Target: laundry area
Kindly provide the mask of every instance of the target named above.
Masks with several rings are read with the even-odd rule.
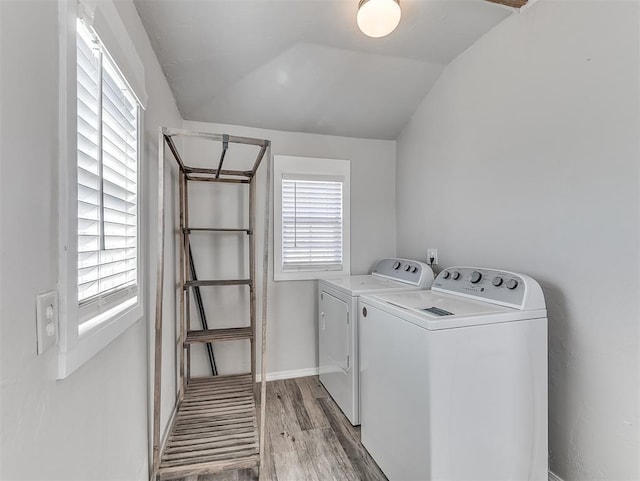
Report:
[[[0,13],[0,481],[640,481],[640,2],[627,0],[1,0]]]

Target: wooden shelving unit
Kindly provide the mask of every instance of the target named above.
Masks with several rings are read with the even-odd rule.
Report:
[[[255,384],[256,378],[256,264],[255,239],[256,215],[256,174],[265,156],[268,164],[267,187],[270,181],[270,142],[266,140],[164,128],[160,131],[159,160],[159,245],[155,329],[153,460],[153,479],[159,481],[203,474],[211,474],[226,470],[259,467],[264,454],[265,416],[265,403],[257,403]],[[171,418],[170,427],[164,439],[161,434],[162,350],[164,255],[164,163],[167,148],[177,163],[179,170],[180,231],[182,238],[179,248],[181,289],[179,327],[179,366],[170,365],[171,370],[179,369],[178,394]],[[249,185],[249,228],[189,227],[188,182],[234,183]],[[234,232],[249,235],[249,278],[235,279],[196,279],[189,237],[195,233],[213,234]],[[245,327],[210,328],[204,318],[200,287],[225,287],[228,286],[245,286],[249,288],[249,325]],[[217,376],[213,353],[213,343],[247,340],[251,343],[251,372],[239,375]],[[189,167],[185,165],[173,139],[178,136],[197,137],[222,143],[222,153],[216,168]],[[261,341],[262,363],[260,398],[265,400],[266,392],[265,377],[268,250],[267,249],[269,220],[270,189],[267,188],[263,258],[262,313],[262,332]],[[222,169],[229,144],[255,145],[259,150],[251,170],[236,170]],[[191,347],[195,344],[207,344],[213,376],[191,378]],[[201,330],[192,330],[190,310],[192,292],[201,314],[203,326]]]

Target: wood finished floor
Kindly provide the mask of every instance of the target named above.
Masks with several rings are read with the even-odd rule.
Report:
[[[266,426],[267,438],[265,463],[259,481],[387,481],[385,477],[360,442],[360,428],[352,426],[320,383],[317,376],[267,382]],[[182,478],[181,481],[258,481],[256,470],[236,470],[212,475]]]

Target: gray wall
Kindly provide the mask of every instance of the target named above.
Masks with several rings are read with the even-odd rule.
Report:
[[[368,273],[376,259],[395,255],[395,142],[276,131],[197,122],[185,121],[184,128],[271,139],[273,154],[326,158],[346,159],[351,161],[351,270],[353,275]],[[270,271],[267,372],[277,376],[310,373],[317,368],[316,281],[288,281],[274,282]],[[226,211],[222,225],[238,221],[237,227],[242,225],[237,207],[241,200],[232,186],[220,197],[211,197],[211,186],[195,186],[190,193],[190,204],[198,211],[192,218],[192,225],[214,221],[220,209]],[[199,256],[198,264],[233,274],[238,259],[231,250],[223,259],[218,251],[202,239],[193,252]],[[216,165],[219,155],[205,143],[189,143],[185,140],[186,162],[195,165]],[[247,358],[237,346],[228,345],[218,348],[221,372],[237,371],[249,366],[242,361]],[[257,248],[261,253],[263,243],[264,209],[266,170],[263,165],[258,177]],[[202,372],[204,365],[203,349],[199,357],[195,372]],[[262,258],[257,258],[258,274],[258,286],[261,286]],[[229,312],[234,298],[227,298]],[[236,149],[232,144],[228,155],[232,156]],[[212,294],[203,290],[203,297]],[[215,308],[221,310],[219,301]],[[230,156],[225,162],[233,161]],[[271,254],[270,266],[274,260]],[[255,153],[249,159],[253,161]]]
[[[27,2],[3,0],[0,4],[0,91],[2,108],[0,119],[0,209],[2,230],[0,234],[0,378],[2,389],[0,441],[0,478],[8,480],[148,480],[147,446],[147,318],[141,320],[67,379],[56,382],[57,348],[40,357],[36,356],[35,297],[37,293],[56,288],[58,236],[57,176],[58,130],[58,4],[53,0]],[[179,126],[182,121],[133,4],[126,0],[116,4],[145,65],[149,103],[144,116],[145,134],[143,165],[148,177],[141,200],[146,210],[147,232],[155,233],[155,206],[157,178],[157,129],[159,125]],[[139,250],[147,262],[155,256],[155,237],[151,234],[148,245]],[[155,278],[147,281],[148,291],[153,292]],[[173,300],[169,297],[167,307],[171,312]]]
[[[638,274],[639,264],[639,17],[637,1],[576,1],[542,0],[499,25],[449,65],[431,92],[427,95],[398,140],[397,163],[398,255],[424,258],[427,246],[439,248],[441,268],[456,264],[498,267],[527,273],[538,279],[544,289],[549,315],[549,425],[551,470],[567,481],[592,479],[639,480],[639,344]]]

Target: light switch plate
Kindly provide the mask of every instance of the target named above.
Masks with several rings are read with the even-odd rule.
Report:
[[[37,351],[38,355],[42,354],[57,344],[58,336],[58,312],[57,291],[51,291],[37,295],[36,309],[37,319]]]

